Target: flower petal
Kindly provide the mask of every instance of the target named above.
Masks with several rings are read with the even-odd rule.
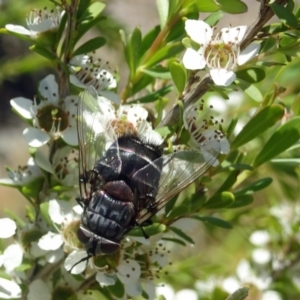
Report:
[[[17,244],[11,244],[13,245],[9,245],[5,250],[3,254],[4,258],[4,266],[7,272],[11,272],[12,271],[17,267],[21,265],[23,258],[23,250],[21,246]]]
[[[49,201],[49,207],[48,212],[50,217],[53,222],[57,224],[61,224],[65,221],[71,218],[71,206],[69,203],[69,202],[61,200],[56,200],[54,199]]]
[[[182,60],[183,64],[186,69],[193,70],[199,70],[204,68],[206,64],[206,62],[203,56],[200,52],[190,48],[188,48],[185,53]]]
[[[102,90],[98,92],[99,94],[99,95],[103,96],[114,103],[118,105],[120,105],[121,101],[120,97],[115,93],[111,91],[107,90]]]
[[[142,288],[140,283],[138,282],[132,282],[134,283],[129,283],[125,285],[125,288],[126,294],[130,296],[131,297],[136,297],[142,294]]]
[[[55,250],[59,249],[62,245],[63,243],[63,239],[61,235],[49,231],[49,232],[40,238],[38,242],[38,246],[42,249],[47,251],[51,250]]]
[[[96,276],[96,280],[97,280],[101,287],[107,286],[114,285],[116,280],[114,277],[114,276],[106,274],[102,272],[97,272]]]
[[[71,269],[71,274],[78,274],[82,273],[86,269],[87,263],[87,261],[83,261],[79,263],[78,262],[82,259],[87,257],[87,253],[84,251],[79,250],[75,250],[69,254],[65,261],[64,266],[67,271],[70,271]],[[76,266],[73,265],[77,264],[76,265]]]
[[[253,43],[249,45],[239,54],[237,61],[238,65],[242,65],[244,64],[253,58],[259,53],[260,49],[260,44],[257,44]]]
[[[54,251],[47,252],[46,257],[47,262],[51,263],[52,264],[53,264],[61,260],[64,256],[64,251],[62,249],[58,249]]]
[[[8,24],[4,27],[9,31],[14,32],[18,34],[27,35],[31,35],[31,34],[30,30],[29,30],[22,26],[10,24]]]
[[[31,107],[33,104],[34,103],[30,100],[22,97],[18,97],[11,100],[10,101],[11,106],[23,117],[26,119],[32,119],[31,108]]]
[[[141,268],[139,264],[134,260],[127,259],[120,264],[117,269],[118,270],[117,275],[121,282],[125,284],[132,283],[138,281],[140,277],[141,273]]]
[[[50,139],[49,135],[47,133],[43,132],[39,129],[31,127],[27,128],[23,131],[23,133],[24,137],[27,142],[29,146],[36,148],[40,147],[46,144]]]
[[[8,299],[21,298],[21,289],[18,284],[17,284],[13,281],[8,280],[3,278],[0,278],[0,298],[3,299]],[[31,300],[30,298],[29,300]]]
[[[185,25],[185,29],[187,33],[191,38],[194,41],[201,45],[204,45],[208,43],[211,39],[213,34],[213,30],[212,29],[208,24],[201,20],[186,20]]]
[[[14,235],[16,231],[17,226],[15,222],[12,220],[8,218],[4,218],[0,219],[0,238],[8,238]]]
[[[45,282],[40,279],[37,279],[30,283],[29,287],[29,291],[27,297],[28,300],[35,300],[40,299],[47,300],[51,300],[52,297],[48,287]]]
[[[234,72],[229,70],[223,69],[212,69],[211,71],[210,69],[210,74],[215,84],[219,86],[227,86],[229,85],[235,80],[236,76]]]
[[[78,140],[77,129],[75,127],[71,127],[62,132],[61,136],[66,143],[73,146],[77,146],[78,144]]]
[[[244,37],[244,36],[246,32],[247,28],[246,24],[241,26],[229,28],[223,28],[221,31],[223,41],[227,44],[232,43],[236,44],[241,42]]]
[[[58,89],[58,85],[56,81],[55,80],[55,76],[52,74],[50,74],[41,81],[39,85],[39,91],[43,98],[49,102],[47,103],[58,104],[59,98]]]

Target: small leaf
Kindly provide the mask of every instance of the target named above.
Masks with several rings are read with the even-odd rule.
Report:
[[[283,6],[276,3],[273,3],[269,5],[280,20],[285,24],[294,28],[297,28],[298,24],[298,22],[296,16],[287,8]]]
[[[279,127],[267,142],[256,158],[253,165],[255,168],[267,161],[278,155],[286,150],[300,139],[300,117],[296,117]]]
[[[261,190],[265,188],[271,184],[273,180],[271,177],[267,177],[258,180],[252,183],[246,187],[236,192],[235,195],[245,194],[250,192],[252,193]]]
[[[181,230],[177,228],[170,226],[169,229],[175,233],[180,237],[188,242],[188,243],[193,244],[194,244],[194,242],[192,238],[191,238],[187,235]]]
[[[173,242],[177,244],[179,244],[183,246],[186,246],[186,243],[179,239],[173,238],[162,238],[162,240]]]
[[[248,9],[247,5],[243,2],[239,0],[219,0],[217,1],[221,4],[221,8],[224,12],[232,14],[239,14],[244,13],[248,11]]]
[[[114,285],[106,286],[106,287],[111,293],[111,294],[120,299],[120,298],[122,299],[125,293],[125,288],[123,283],[116,277],[116,281]]]
[[[148,50],[153,43],[157,36],[160,32],[160,26],[156,25],[158,26],[155,27],[146,34],[143,39],[141,43],[140,53],[142,57],[147,50]]]
[[[165,27],[168,18],[169,8],[169,0],[156,0],[156,4],[159,15],[161,29]]]
[[[201,0],[197,0],[195,1],[194,2],[199,12],[214,12],[220,10],[220,5],[217,1],[213,0],[204,0],[206,1]]]
[[[167,94],[173,90],[173,86],[169,85],[158,90],[143,97],[135,99],[136,100],[129,102],[132,103],[150,103],[155,101]]]
[[[274,125],[283,117],[284,113],[284,108],[280,105],[276,104],[264,108],[255,115],[244,127],[234,140],[231,145],[231,149],[235,149],[248,142],[252,140]]]
[[[172,62],[170,66],[170,70],[172,78],[177,89],[180,95],[183,91],[186,85],[187,78],[186,69],[180,64],[176,62]]]
[[[185,205],[180,205],[178,206],[173,208],[171,212],[168,216],[169,219],[174,219],[185,215],[189,213],[189,207],[188,207]]]
[[[48,225],[53,224],[53,223],[50,218],[49,214],[48,210],[49,212],[49,202],[45,202],[45,203],[40,204],[40,210],[43,217],[47,223]]]
[[[225,192],[218,193],[212,196],[204,205],[205,208],[210,209],[223,208],[231,206],[234,203],[235,199],[234,195],[230,192],[225,191]]]
[[[233,186],[237,179],[237,177],[240,172],[239,170],[235,170],[235,171],[230,172],[226,179],[219,189],[218,189],[216,193],[220,193],[224,191],[228,190]]]
[[[48,59],[55,62],[56,58],[55,54],[51,52],[48,48],[38,45],[34,45],[29,48],[29,49]]]
[[[262,81],[265,77],[266,76],[265,72],[262,68],[254,67],[250,67],[236,72],[237,77],[240,78],[249,83],[256,83]]]
[[[143,227],[143,231],[138,225],[138,227],[134,227],[129,233],[128,235],[133,236],[144,236],[144,232],[147,236],[151,236],[165,231],[166,229],[166,225],[158,223],[156,223],[146,226],[144,226],[140,225]]]
[[[244,286],[242,287],[237,290],[226,299],[227,300],[245,300],[247,298],[249,290],[249,287],[248,286]]]
[[[91,39],[82,45],[78,48],[77,48],[73,54],[73,56],[76,56],[82,54],[86,54],[94,51],[98,49],[103,46],[106,42],[106,40],[102,37],[98,37]]]
[[[150,69],[143,69],[142,72],[151,76],[155,78],[157,78],[167,80],[172,79],[172,77],[168,69],[159,65],[156,66]]]
[[[129,67],[131,76],[134,76],[136,70],[139,64],[140,56],[140,50],[141,46],[142,36],[141,32],[139,28],[135,28],[130,38],[128,45],[126,49],[126,54],[127,60]]]
[[[192,216],[192,218],[199,220],[205,223],[211,224],[222,228],[228,229],[232,229],[232,225],[228,222],[224,220],[217,218],[209,216],[204,216],[204,217],[195,215],[197,216]]]
[[[220,9],[219,11],[209,14],[209,16],[204,20],[205,22],[206,23],[212,27],[216,25],[220,20],[223,16],[223,13]]]
[[[88,7],[82,15],[79,21],[77,22],[81,23],[85,23],[89,22],[94,19],[97,18],[104,9],[106,5],[104,3],[98,2],[94,2]],[[82,2],[81,0],[80,2]]]
[[[148,68],[168,58],[173,57],[180,52],[184,50],[184,48],[181,42],[177,42],[175,43],[169,44],[164,47],[156,52],[150,59],[146,62],[145,67]]]
[[[228,208],[237,208],[245,206],[251,204],[253,201],[254,200],[252,195],[250,194],[240,194],[236,195],[235,193],[235,202]]]
[[[272,159],[271,161],[272,163],[281,165],[286,166],[298,167],[300,164],[300,158],[291,158],[289,159]]]

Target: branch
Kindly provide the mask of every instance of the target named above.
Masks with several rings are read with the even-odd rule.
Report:
[[[274,12],[268,4],[268,0],[261,0],[261,3],[259,12],[258,17],[248,29],[244,38],[241,44],[241,50],[245,49],[255,38],[265,24],[274,16]],[[190,91],[186,88],[183,94],[182,101],[185,109],[191,104],[196,102],[200,98],[210,89],[209,84],[214,84],[210,76],[206,75],[198,84],[194,89]],[[172,108],[157,127],[170,126],[174,125],[179,118],[180,114],[179,106],[177,105]],[[275,3],[284,6],[289,0],[276,0]],[[193,81],[194,73],[191,80]]]

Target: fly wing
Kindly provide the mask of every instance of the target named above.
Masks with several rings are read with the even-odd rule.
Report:
[[[77,122],[77,126],[79,150],[79,165],[80,187],[80,195],[85,198],[89,195],[89,190],[86,185],[89,181],[91,175],[90,171],[94,169],[95,163],[104,156],[107,149],[113,141],[117,146],[116,137],[113,129],[109,121],[110,116],[107,114],[111,114],[115,111],[112,105],[108,100],[99,99],[95,90],[90,88],[88,90],[84,90],[80,95],[80,100],[78,105]]]
[[[137,217],[137,223],[140,225],[158,212],[161,209],[177,194],[193,182],[199,177],[206,172],[209,167],[213,166],[218,156],[220,151],[216,150],[210,151],[211,157],[207,160],[201,151],[189,149],[191,150],[180,151],[161,157],[154,161],[152,164],[145,167],[137,172],[136,177],[144,180],[148,177],[151,177],[151,172],[149,170],[153,169],[153,164],[156,169],[161,169],[161,173],[159,183],[156,192],[155,201],[149,205],[149,208],[142,210]],[[149,178],[149,179],[151,183],[151,178]]]

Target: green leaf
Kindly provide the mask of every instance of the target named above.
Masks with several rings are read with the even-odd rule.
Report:
[[[300,117],[296,117],[279,127],[267,142],[256,158],[253,164],[254,167],[257,167],[267,161],[278,155],[286,150],[300,139]]]
[[[204,0],[206,1],[201,0],[197,0],[195,1],[194,2],[199,12],[214,12],[220,10],[220,5],[217,1],[213,0]]]
[[[166,225],[158,223],[156,223],[146,226],[144,226],[140,225],[143,227],[143,231],[140,227],[134,227],[128,234],[128,235],[133,236],[144,236],[144,232],[147,236],[151,236],[165,231],[166,229]]]
[[[254,67],[250,67],[236,72],[237,77],[240,78],[249,83],[254,83],[262,81],[265,77],[266,76],[265,72],[262,68]]]
[[[219,0],[217,1],[221,4],[221,8],[224,12],[232,14],[239,14],[244,13],[248,11],[248,9],[247,5],[243,2],[239,0]]]
[[[82,45],[78,48],[77,48],[73,54],[73,56],[76,56],[82,54],[87,54],[96,50],[103,46],[106,42],[106,40],[102,37],[97,37],[92,39],[91,39]]]
[[[235,202],[229,207],[230,209],[234,208],[238,208],[251,204],[253,201],[254,200],[252,195],[250,194],[238,194],[240,195],[235,195]]]
[[[260,91],[256,86],[252,85],[247,85],[243,88],[244,90],[244,91],[250,98],[259,103],[263,101],[263,96]]]
[[[205,208],[210,209],[223,208],[231,206],[234,203],[235,199],[234,195],[230,192],[226,191],[225,192],[217,193],[210,198],[204,205]]]
[[[158,11],[160,22],[161,29],[165,27],[168,18],[169,8],[169,0],[156,0],[156,4]]]
[[[186,69],[180,64],[176,62],[172,62],[170,66],[170,72],[175,85],[180,95],[182,94],[186,85],[187,78]]]
[[[263,178],[256,181],[247,186],[248,187],[243,188],[235,193],[235,195],[237,195],[251,193],[261,190],[265,188],[271,184],[273,180],[271,177],[265,177],[267,178]]]
[[[171,226],[168,228],[180,237],[186,241],[191,244],[194,244],[194,242],[192,238],[191,238],[181,230],[177,228]]]
[[[130,38],[130,40],[127,47],[126,52],[127,61],[129,66],[130,72],[131,77],[133,77],[137,68],[139,64],[140,56],[140,50],[141,46],[142,36],[141,32],[139,28],[135,28]]]
[[[205,223],[206,223],[223,228],[227,229],[231,229],[232,227],[232,225],[228,222],[224,220],[217,218],[209,216],[204,216],[204,217],[195,215],[197,216],[192,216],[192,218],[199,220]]]
[[[156,52],[146,63],[144,67],[147,68],[148,68],[168,58],[173,57],[177,54],[184,50],[184,48],[181,42],[177,42],[175,43],[169,44],[164,47]]]
[[[179,239],[173,238],[162,238],[162,240],[169,241],[174,243],[179,244],[183,246],[186,246],[186,243]]]
[[[150,47],[153,43],[157,36],[160,32],[160,26],[156,26],[145,35],[141,43],[140,52],[141,57]]]
[[[79,40],[87,31],[100,22],[107,19],[103,16],[99,16],[95,18],[90,20],[90,21],[82,23],[79,24],[77,30],[77,34],[75,38],[74,39],[74,46]]]
[[[206,23],[212,27],[216,25],[220,20],[223,16],[223,13],[220,9],[219,11],[212,13],[204,20],[205,22]]]
[[[129,103],[150,103],[155,101],[167,94],[173,90],[173,86],[169,85],[158,90],[143,97],[136,99]]]
[[[231,149],[235,149],[248,142],[252,140],[274,125],[283,117],[284,113],[284,108],[280,105],[276,104],[264,108],[255,115],[244,127],[231,144]]]
[[[237,179],[237,177],[240,172],[239,170],[235,170],[235,171],[230,172],[223,184],[219,188],[216,193],[220,193],[224,191],[228,190],[233,186]]]
[[[271,161],[272,163],[281,165],[286,166],[298,167],[300,164],[300,158],[291,158],[289,159],[272,159]]]
[[[168,80],[172,79],[172,77],[169,71],[169,69],[159,65],[157,65],[150,69],[143,69],[142,72],[151,76],[154,78],[160,78],[158,79]]]
[[[53,53],[47,48],[40,45],[34,45],[29,48],[30,50],[35,52],[44,57],[52,61],[55,61],[56,59],[56,57],[54,53]]]
[[[168,214],[168,218],[172,220],[173,219],[183,216],[189,213],[189,207],[185,205],[180,205],[178,206],[173,208],[170,214],[169,216]]]
[[[148,75],[149,74],[143,74],[143,75],[133,86],[130,92],[129,96],[135,95],[138,92],[150,84],[154,81],[154,79],[153,77]]]
[[[104,3],[98,2],[94,2],[88,7],[82,15],[78,22],[81,23],[87,23],[94,19],[98,17],[104,9],[106,5]]]
[[[237,290],[226,299],[227,300],[245,300],[248,295],[249,290],[249,286],[244,286],[242,287]]]
[[[118,298],[123,298],[124,294],[125,294],[125,290],[124,285],[116,276],[116,281],[114,285],[106,286],[106,287],[110,292],[113,295]]]
[[[287,8],[283,6],[276,3],[273,3],[269,5],[278,18],[285,24],[294,28],[297,28],[298,24],[298,22],[296,16]]]
[[[49,212],[49,202],[45,202],[45,203],[40,204],[40,210],[43,217],[47,223],[48,224],[53,224],[53,223],[50,218],[49,214],[48,210]]]

